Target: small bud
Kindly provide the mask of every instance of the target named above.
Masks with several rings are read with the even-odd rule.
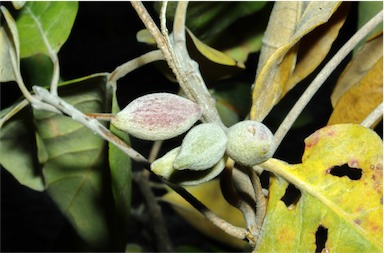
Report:
[[[247,120],[245,121],[239,122],[229,128],[228,133],[227,154],[238,163],[248,166],[253,166],[261,163],[271,158],[275,150],[275,144],[274,137],[270,130],[263,124],[259,122]]]
[[[199,106],[195,103],[182,97],[169,93],[154,93],[140,97],[134,100],[129,104],[112,119],[111,122],[115,127],[128,133],[138,138],[146,140],[163,140],[175,137],[187,131],[201,116],[201,111]]]
[[[175,169],[181,170],[185,169],[196,170],[204,170],[209,168],[216,164],[223,156],[225,152],[227,140],[227,136],[221,127],[216,124],[212,123],[205,123],[194,127],[187,134],[184,139],[182,143],[180,152],[175,161],[173,165]]]
[[[180,149],[180,147],[178,147],[173,149],[160,158],[159,158],[153,162],[152,163],[150,167],[151,167],[151,169],[156,175],[169,179],[176,170],[173,167],[173,165],[174,161],[179,153]]]
[[[199,171],[187,170],[177,170],[173,168],[173,163],[177,156],[180,150],[180,146],[167,153],[162,157],[158,159],[151,164],[151,169],[155,174],[164,178],[171,182],[186,186],[195,185],[203,183],[208,181],[216,177],[223,170],[225,166],[225,161],[222,157],[217,164],[216,164],[210,169]]]

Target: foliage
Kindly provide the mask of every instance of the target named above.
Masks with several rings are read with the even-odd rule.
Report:
[[[146,201],[155,231],[166,230],[158,215],[158,206],[152,191],[144,191],[149,184],[149,171],[156,173],[168,192],[159,199],[169,204],[186,220],[203,233],[237,249],[244,248],[258,252],[322,251],[341,252],[380,252],[382,248],[382,140],[371,128],[377,126],[382,116],[383,57],[382,26],[374,26],[348,42],[335,55],[333,47],[344,24],[351,15],[352,3],[330,2],[228,2],[224,3],[202,2],[183,3],[169,2],[166,10],[163,3],[147,4],[160,19],[160,29],[154,28],[154,23],[145,16],[146,10],[140,3],[131,3],[147,28],[138,32],[137,39],[149,52],[118,66],[110,73],[97,73],[67,81],[61,82],[58,52],[69,37],[79,10],[77,2],[15,2],[1,7],[0,54],[0,77],[1,85],[17,85],[24,96],[0,112],[0,163],[21,184],[36,191],[46,191],[87,245],[87,250],[123,251],[131,249],[142,250],[130,236],[132,213],[132,163],[140,166],[140,177],[134,177]],[[258,164],[236,164],[226,149],[228,128],[245,118],[260,122],[273,112],[274,107],[314,74],[319,73],[274,133],[274,142],[279,146],[302,110],[336,67],[354,49],[352,58],[335,83],[331,101],[333,110],[325,127],[321,126],[304,140],[305,147],[301,163],[291,164],[277,158],[275,149],[273,158],[257,159]],[[168,94],[166,100],[153,101],[154,94],[140,97],[141,104],[127,114],[118,98],[119,79],[151,61],[171,81],[180,84],[179,96]],[[137,132],[150,131],[143,140],[155,141],[148,160],[131,146],[130,137],[141,139],[141,135],[124,132],[128,115],[130,122],[139,117],[141,125],[134,127]],[[358,3],[359,16],[357,22],[359,29],[382,9],[382,4]],[[253,67],[251,81],[235,79],[257,64],[251,56],[256,52],[259,56],[257,67]],[[160,140],[166,144],[174,141],[182,148],[159,149]],[[166,241],[164,233],[155,232],[153,241]],[[151,132],[167,132],[164,138],[153,138]],[[159,127],[145,129],[153,119]],[[157,243],[158,251],[170,248]],[[193,109],[193,113],[184,111],[183,106]],[[234,141],[235,146],[242,147],[242,141]],[[109,124],[95,119],[113,120]],[[199,118],[202,124],[192,127]],[[195,131],[206,127],[203,134]],[[156,160],[160,152],[166,155]],[[178,129],[179,122],[184,128]],[[191,126],[192,130],[183,135]]]

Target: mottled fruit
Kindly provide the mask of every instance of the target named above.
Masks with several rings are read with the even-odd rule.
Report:
[[[154,93],[137,98],[130,103],[111,120],[111,122],[115,127],[128,133],[138,138],[146,140],[163,140],[175,137],[185,132],[201,117],[202,113],[199,106],[195,103],[182,97],[169,93]]]

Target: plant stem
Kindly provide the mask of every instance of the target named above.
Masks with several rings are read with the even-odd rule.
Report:
[[[253,235],[252,230],[255,224],[256,217],[256,213],[254,200],[254,196],[252,196],[253,191],[253,187],[251,183],[244,173],[238,170],[233,167],[233,160],[229,158],[229,163],[228,160],[224,170],[221,175],[220,180],[220,185],[223,195],[227,202],[241,211],[246,222],[247,229],[251,232],[250,235]],[[247,196],[250,194],[251,200],[245,201],[235,189],[234,184],[242,190],[245,188],[249,188],[241,192],[246,192]],[[253,236],[247,236],[248,239],[251,246],[254,247],[256,243]]]
[[[215,106],[215,101],[211,96],[204,82],[198,67],[198,64],[189,57],[185,44],[185,16],[187,3],[183,2],[179,2],[176,12],[174,25],[173,40],[164,37],[141,2],[132,1],[131,3],[142,21],[153,37],[159,48],[163,53],[165,59],[175,75],[180,86],[189,99],[199,104],[203,113],[203,121],[215,123],[224,129],[226,128],[222,122]]]
[[[108,78],[108,82],[115,82],[119,79],[123,77],[127,74],[136,69],[144,65],[155,61],[164,60],[164,56],[160,50],[154,50],[142,55],[123,64],[119,66],[110,74]]]
[[[383,117],[383,103],[382,103],[376,107],[360,124],[360,125],[368,128],[372,126],[377,120]]]
[[[244,228],[238,227],[231,224],[217,216],[217,215],[210,210],[202,203],[198,200],[185,189],[183,187],[168,182],[167,185],[171,187],[174,190],[180,195],[190,204],[197,210],[205,216],[208,220],[221,229],[230,235],[231,235],[237,238],[242,239],[248,238],[250,236],[248,231]]]
[[[332,58],[324,67],[308,87],[290,111],[281,124],[275,134],[276,147],[278,147],[285,136],[297,118],[308,103],[317,91],[325,81],[331,74],[341,62],[365,36],[377,26],[383,19],[383,11],[381,11],[367,23],[348,40],[345,44]]]
[[[50,93],[45,89],[41,87],[37,86],[33,86],[33,89],[40,98],[44,101],[54,106],[62,112],[72,117],[72,119],[81,123],[100,136],[104,139],[114,144],[135,161],[148,166],[149,163],[148,160],[139,153],[126,144],[125,142],[113,134],[105,127],[101,124],[95,119],[88,117],[74,107],[63,100],[57,96]]]
[[[150,186],[149,173],[142,173],[148,171],[142,171],[142,172],[134,174],[134,178],[138,185],[141,192],[144,197],[148,211],[150,217],[152,222],[153,230],[155,237],[158,252],[176,252],[172,245],[167,228],[166,223],[163,217],[162,213],[161,208],[157,202],[155,197],[152,191]]]
[[[256,197],[255,204],[256,202],[256,211],[255,226],[251,231],[257,242],[260,232],[261,228],[263,224],[266,213],[267,203],[266,199],[264,196],[259,176],[258,176],[256,171],[259,171],[263,168],[256,169],[256,170],[248,168],[247,169],[248,175],[254,188],[254,193]]]

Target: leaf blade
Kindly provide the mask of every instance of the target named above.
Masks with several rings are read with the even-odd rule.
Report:
[[[57,53],[68,37],[76,16],[78,7],[78,3],[74,1],[75,2],[28,2],[23,8],[17,22],[20,40],[20,54],[21,58],[28,57],[40,53],[49,55],[51,51]]]
[[[273,181],[270,194],[271,198],[267,211],[266,222],[263,226],[263,234],[260,248],[266,247],[269,241],[281,235],[280,242],[290,239],[285,237],[286,232],[296,238],[297,234],[311,235],[310,240],[306,239],[306,245],[299,245],[303,242],[298,242],[290,244],[293,248],[301,247],[305,251],[314,251],[315,234],[317,226],[324,225],[328,228],[328,239],[326,243],[327,250],[334,251],[362,252],[360,251],[380,252],[382,248],[382,183],[382,141],[376,133],[366,128],[353,124],[341,124],[326,127],[317,131],[305,140],[306,145],[301,164],[292,165],[273,159],[268,162],[271,167],[276,166],[269,171],[276,171],[280,176]],[[281,200],[286,190],[287,182],[279,177],[281,176],[290,181],[301,191],[301,197],[293,207],[287,207]],[[356,180],[352,180],[346,176],[340,177],[332,174],[332,168],[346,164],[350,168],[357,168],[362,170],[362,176]],[[287,221],[288,225],[282,225],[276,226],[279,218]],[[311,225],[311,228],[296,226],[301,218],[306,226]],[[318,206],[308,214],[304,212],[314,206]],[[283,234],[282,226],[286,229]]]

